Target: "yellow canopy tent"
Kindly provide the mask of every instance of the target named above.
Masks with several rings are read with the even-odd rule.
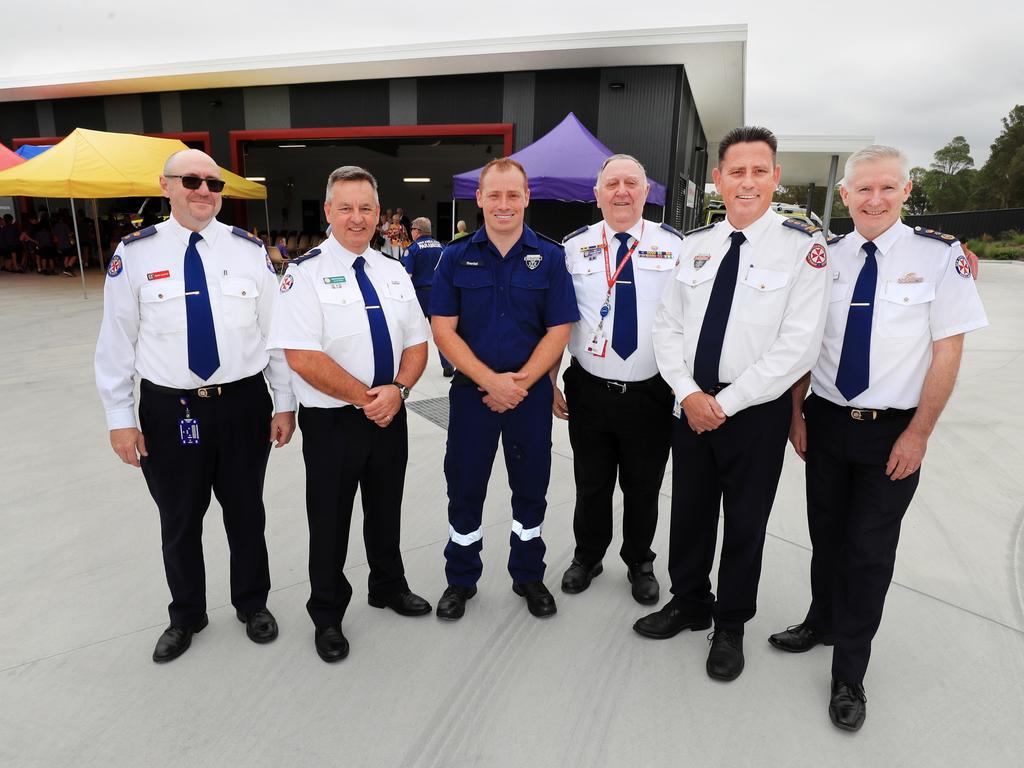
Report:
[[[180,140],[99,131],[78,128],[51,149],[21,164],[0,172],[0,195],[20,195],[41,197],[92,198],[137,197],[162,197],[159,180],[166,159],[174,152],[189,148]],[[222,178],[227,182],[223,195],[244,199],[266,199],[267,193],[265,186],[247,180],[222,168]],[[77,217],[72,203],[77,243]],[[81,279],[85,293],[84,273]]]

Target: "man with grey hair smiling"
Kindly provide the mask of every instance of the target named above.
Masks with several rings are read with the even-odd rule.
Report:
[[[856,227],[851,234],[829,240],[830,299],[821,353],[811,372],[793,386],[790,441],[806,465],[807,515],[813,550],[811,565],[811,604],[804,621],[768,638],[774,647],[792,653],[805,652],[819,644],[833,645],[830,718],[838,728],[857,731],[867,715],[863,683],[873,638],[880,624],[885,596],[893,573],[901,521],[915,493],[928,440],[953,389],[959,367],[965,333],[988,325],[966,255],[954,236],[901,223],[902,207],[912,189],[903,152],[875,144],[850,155],[839,191]]]
[[[268,341],[268,349],[282,349],[293,372],[292,381],[300,407],[298,422],[303,435],[303,454],[306,470],[306,503],[310,537],[309,573],[311,594],[306,607],[315,627],[314,646],[325,663],[344,660],[350,648],[340,626],[353,592],[344,572],[354,496],[359,488],[364,515],[363,532],[369,569],[368,604],[407,616],[428,615],[432,606],[409,590],[400,549],[400,521],[408,447],[405,400],[425,368],[429,330],[410,280],[402,265],[369,247],[380,213],[376,179],[362,167],[342,166],[329,175],[323,208],[332,233],[322,244],[291,262],[282,280],[277,311]]]
[[[655,308],[676,264],[682,236],[667,225],[644,220],[642,216],[649,189],[645,170],[637,159],[624,153],[607,157],[599,172],[594,190],[602,221],[567,235],[563,242],[581,317],[572,327],[568,348],[573,360],[563,376],[565,395],[555,386],[553,415],[567,421],[574,457],[576,500],[573,525],[576,543],[573,559],[562,579],[562,591],[572,594],[583,592],[603,569],[602,560],[613,536],[612,500],[617,478],[623,493],[622,546],[619,553],[626,566],[633,598],[644,605],[659,601],[659,586],[653,570],[654,553],[651,548],[658,521],[658,499],[671,444],[672,392],[658,372],[651,331]]]

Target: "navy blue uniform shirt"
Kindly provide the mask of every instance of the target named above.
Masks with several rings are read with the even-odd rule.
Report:
[[[428,236],[422,236],[408,246],[406,256],[404,260],[406,271],[411,275],[413,284],[415,288],[431,287],[434,270],[442,253],[443,247],[438,241]]]
[[[487,238],[484,228],[445,247],[434,275],[430,303],[430,314],[458,318],[457,332],[481,362],[497,372],[516,371],[524,365],[549,327],[576,322],[579,318],[575,294],[562,246],[524,227],[522,236],[504,258]]]

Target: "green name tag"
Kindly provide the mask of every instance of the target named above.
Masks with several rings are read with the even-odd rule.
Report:
[[[346,283],[346,276],[333,276],[331,277],[324,277],[323,280],[324,284],[330,285]]]

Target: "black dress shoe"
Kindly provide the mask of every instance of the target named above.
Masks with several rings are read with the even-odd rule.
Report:
[[[696,631],[704,630],[711,626],[710,616],[695,617],[690,613],[679,609],[676,604],[670,602],[661,609],[638,620],[634,623],[633,628],[638,634],[655,639],[669,639],[685,629]]]
[[[164,663],[175,659],[182,655],[190,647],[192,635],[201,632],[208,624],[208,618],[205,614],[199,623],[188,627],[179,627],[172,625],[168,626],[158,640],[152,656],[154,663]]]
[[[436,614],[441,619],[453,621],[459,619],[465,614],[465,603],[476,594],[477,590],[475,586],[448,585],[438,603]]]
[[[659,585],[654,574],[653,563],[649,561],[642,563],[631,565],[628,570],[628,579],[632,586],[631,590],[633,598],[640,604],[654,604],[658,602],[660,592]]]
[[[848,731],[856,731],[860,729],[866,717],[866,697],[863,685],[841,681],[833,680],[831,686],[831,698],[829,706],[829,713],[832,723],[839,728]]]
[[[246,625],[246,632],[249,639],[256,643],[262,644],[271,642],[278,637],[278,626],[274,617],[266,607],[257,611],[248,614],[236,609],[236,617]]]
[[[349,655],[349,644],[343,633],[339,624],[316,628],[315,633],[315,647],[318,654],[323,661],[330,663],[342,660]]]
[[[536,617],[541,618],[549,617],[555,614],[557,610],[554,598],[541,581],[523,583],[513,582],[513,591],[518,595],[525,597],[529,612]]]
[[[370,606],[378,608],[390,608],[400,615],[407,616],[416,616],[428,614],[432,611],[432,606],[423,598],[407,590],[400,594],[387,598],[381,598],[370,595],[367,600]]]
[[[580,593],[588,588],[592,580],[602,573],[603,567],[600,562],[591,567],[586,566],[574,559],[564,574],[561,583],[561,590],[566,593],[573,594]]]
[[[744,658],[742,646],[744,636],[728,630],[718,629],[712,635],[711,646],[706,665],[707,674],[714,679],[725,681],[732,681],[740,675],[744,667]]]
[[[810,650],[820,644],[831,647],[834,643],[834,636],[820,633],[805,623],[801,623],[787,628],[785,631],[773,634],[769,637],[769,641],[772,646],[781,650],[793,653],[802,653]]]

